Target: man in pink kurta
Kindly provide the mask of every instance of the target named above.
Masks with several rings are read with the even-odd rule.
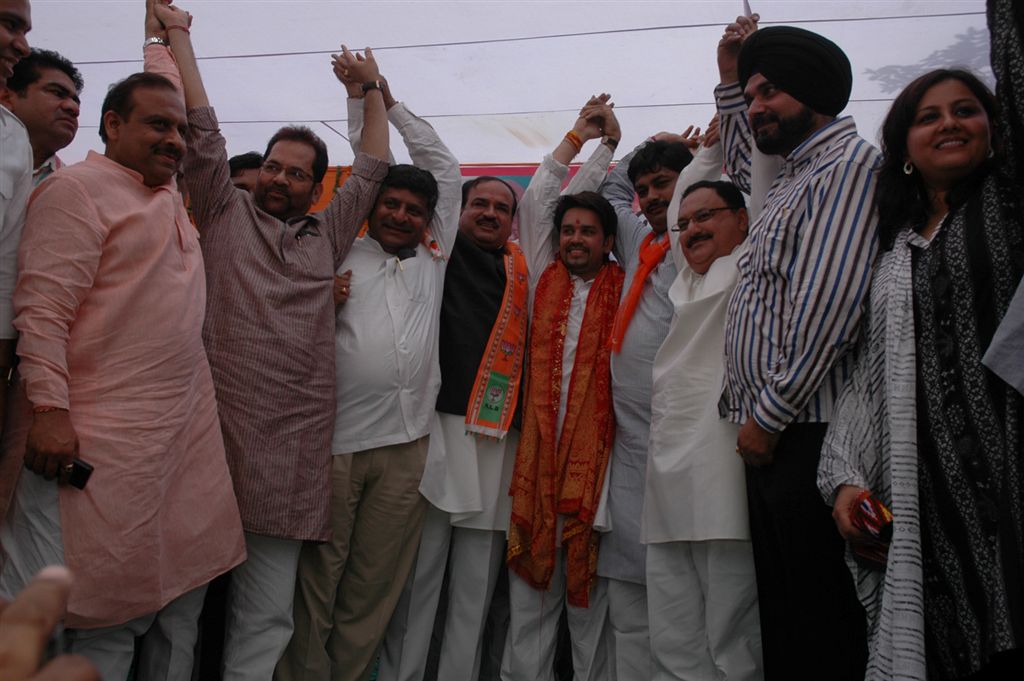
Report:
[[[204,266],[198,240],[173,179],[184,152],[185,108],[172,82],[153,74],[135,74],[113,88],[104,103],[103,134],[107,152],[56,172],[33,196],[19,254],[19,278],[14,298],[21,384],[19,403],[12,406],[14,426],[4,434],[3,456],[25,457],[25,464],[10,512],[0,534],[7,560],[0,575],[0,592],[15,593],[42,564],[64,562],[75,574],[66,620],[72,650],[91,658],[105,678],[126,678],[136,637],[143,637],[138,678],[189,678],[197,618],[206,582],[240,563],[245,557],[242,529],[226,461],[210,371],[201,337],[206,301]],[[96,469],[82,491],[63,484],[67,464],[77,455]]]

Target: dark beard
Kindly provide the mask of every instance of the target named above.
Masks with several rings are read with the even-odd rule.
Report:
[[[780,118],[772,114],[757,114],[751,122],[754,128],[758,122],[776,122],[776,129],[770,133],[755,132],[755,144],[761,152],[770,155],[787,155],[808,137],[814,129],[814,111],[805,105],[796,115],[784,118]]]

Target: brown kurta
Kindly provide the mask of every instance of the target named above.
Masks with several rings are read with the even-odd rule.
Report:
[[[329,521],[331,444],[335,406],[335,390],[333,277],[372,206],[388,163],[360,153],[355,159],[351,175],[323,212],[283,222],[257,208],[250,194],[231,185],[225,145],[212,107],[189,110],[188,154],[185,171],[206,265],[208,300],[203,335],[214,379],[227,456],[245,531],[300,540],[327,540],[331,534]]]

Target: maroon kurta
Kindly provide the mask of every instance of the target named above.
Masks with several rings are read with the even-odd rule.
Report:
[[[189,110],[189,152],[185,170],[204,255],[209,293],[203,336],[213,373],[226,449],[244,528],[253,533],[302,540],[326,540],[331,536],[329,523],[331,442],[335,409],[335,387],[333,278],[375,200],[388,163],[359,153],[349,178],[322,213],[283,222],[258,209],[249,193],[231,186],[224,140],[211,107]]]

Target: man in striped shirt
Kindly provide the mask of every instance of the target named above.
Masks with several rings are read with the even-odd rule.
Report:
[[[848,101],[853,77],[848,59],[836,45],[815,33],[782,25],[755,32],[757,16],[739,18],[727,28],[718,49],[721,84],[715,89],[728,171],[735,182],[749,192],[751,141],[763,153],[784,158],[768,192],[763,210],[751,229],[749,251],[739,261],[739,282],[730,300],[726,333],[726,388],[721,407],[724,416],[741,425],[736,451],[747,463],[747,491],[761,612],[765,679],[863,679],[866,650],[864,616],[844,561],[844,547],[814,486],[821,444],[836,396],[848,371],[876,247],[873,196],[879,153],[857,134],[852,118],[838,116]]]

